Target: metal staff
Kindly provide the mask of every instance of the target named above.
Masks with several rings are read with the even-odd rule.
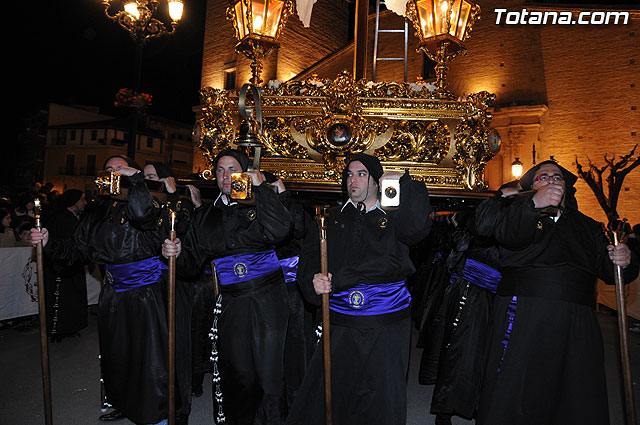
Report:
[[[45,287],[44,280],[43,257],[43,245],[41,240],[36,246],[37,277],[38,283],[38,301],[40,325],[41,355],[44,406],[45,410],[45,424],[48,425],[52,424],[52,413],[51,390],[47,334],[46,323]],[[41,231],[40,202],[37,198],[34,201],[35,205],[34,212],[35,214],[36,228]]]
[[[626,313],[626,305],[624,291],[624,280],[622,272],[622,267],[619,265],[614,265],[616,297],[620,346],[620,350],[623,375],[627,425],[632,425],[636,424],[636,420],[630,362]],[[614,246],[618,246],[618,239],[617,232],[613,231]]]
[[[168,354],[169,368],[168,366],[169,382],[168,395],[169,395],[168,418],[169,425],[175,425],[175,265],[176,257],[171,255],[168,259]],[[169,235],[169,239],[173,242],[176,238],[175,223],[175,211],[170,211],[171,221],[171,227]]]
[[[332,425],[331,373],[330,338],[329,294],[322,294],[322,325],[324,362],[325,410],[326,425]],[[321,271],[323,275],[328,276],[328,266],[327,243],[326,239],[327,229],[326,225],[327,207],[316,206],[316,216],[318,224],[320,237]]]

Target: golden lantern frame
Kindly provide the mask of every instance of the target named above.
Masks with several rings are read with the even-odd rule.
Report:
[[[278,39],[289,16],[293,14],[293,2],[289,0],[233,0],[226,11],[227,18],[233,22],[236,37],[239,41],[235,48],[236,52],[243,54],[251,60],[252,75],[250,82],[256,86],[262,83],[261,74],[264,60],[274,49],[279,47]]]
[[[406,8],[407,18],[412,21],[416,35],[419,40],[418,52],[423,52],[436,63],[435,69],[436,73],[436,96],[442,99],[453,99],[454,97],[448,89],[447,75],[448,69],[447,63],[460,54],[466,54],[466,48],[463,43],[469,36],[475,22],[480,16],[480,6],[469,0],[408,0]]]

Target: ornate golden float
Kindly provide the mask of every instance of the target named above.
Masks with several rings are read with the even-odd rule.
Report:
[[[265,87],[253,88],[261,93],[246,103],[232,92],[206,87],[200,91],[200,104],[193,133],[194,142],[201,148],[210,167],[214,158],[223,148],[236,147],[235,138],[245,108],[260,112],[262,128],[261,168],[278,176],[290,187],[313,188],[308,190],[340,190],[340,174],[350,156],[364,151],[379,158],[385,170],[408,171],[434,191],[476,193],[487,189],[484,174],[485,165],[500,150],[500,139],[497,131],[490,127],[491,115],[489,109],[496,96],[485,91],[456,99],[446,88],[446,62],[465,50],[462,43],[468,36],[474,21],[479,15],[479,7],[469,0],[457,0],[448,3],[442,0],[411,0],[407,6],[408,15],[414,22],[416,34],[421,40],[419,50],[427,52],[434,49],[433,58],[437,64],[437,80],[434,84],[419,80],[414,83],[376,82],[355,79],[349,71],[342,71],[334,79],[313,77],[303,81],[271,82]],[[236,0],[235,6],[230,7],[229,18],[233,20],[239,42],[235,49],[258,62],[264,55],[252,56],[243,46],[247,39],[259,38],[260,34],[239,32],[238,28],[261,28],[247,24],[263,10],[246,0]],[[260,82],[259,67],[254,69],[253,83]],[[274,37],[266,37],[269,43],[275,43]],[[251,156],[253,147],[246,152]]]

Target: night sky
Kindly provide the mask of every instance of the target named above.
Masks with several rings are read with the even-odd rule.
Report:
[[[50,102],[99,106],[105,114],[120,114],[113,106],[115,93],[121,88],[132,88],[134,84],[134,42],[128,32],[105,16],[101,0],[63,0],[38,2],[16,2],[19,10],[12,16],[19,21],[20,26],[9,34],[8,45],[16,49],[12,69],[16,76],[8,82],[10,91],[17,90],[13,110],[19,117],[38,110]],[[175,34],[150,40],[143,50],[141,90],[154,96],[149,113],[192,124],[194,117],[192,107],[197,104],[200,81],[206,0],[184,0],[184,12]],[[122,7],[122,2],[114,0],[111,10]],[[158,13],[164,22],[169,22],[168,13]],[[162,0],[161,7],[167,4]]]

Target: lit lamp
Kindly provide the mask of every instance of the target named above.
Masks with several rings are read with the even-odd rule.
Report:
[[[516,157],[514,162],[513,162],[511,166],[512,170],[512,175],[517,179],[518,179],[522,176],[523,172],[523,163],[519,161],[519,157]]]
[[[434,94],[440,99],[453,99],[454,97],[447,89],[446,75],[448,70],[447,62],[453,60],[458,54],[467,52],[463,42],[468,38],[475,21],[480,15],[480,6],[471,1],[467,0],[408,0],[406,8],[406,17],[413,22],[415,33],[419,39],[419,46],[417,50],[423,52],[436,63],[436,90]]]
[[[260,76],[262,69],[262,62],[270,53],[273,49],[278,47],[278,38],[288,18],[293,12],[293,0],[233,0],[227,10],[227,18],[233,21],[237,39],[240,41],[236,46],[236,52],[242,53],[251,60],[252,77],[249,81],[256,86],[263,82]]]
[[[137,92],[140,88],[140,83],[142,76],[142,50],[149,39],[173,34],[183,12],[183,5],[182,0],[167,0],[169,16],[171,20],[170,28],[154,16],[159,6],[159,0],[125,0],[123,9],[110,15],[111,0],[102,0],[106,16],[111,20],[117,23],[128,32],[135,42],[135,57],[133,90]],[[129,133],[128,149],[127,155],[134,160],[136,148],[137,118],[138,113],[134,107],[132,111],[131,126]]]
[[[105,10],[106,15],[112,20],[120,24],[123,28],[127,30],[134,40],[138,43],[144,44],[149,39],[158,37],[174,33],[177,25],[182,16],[183,8],[182,0],[168,0],[168,11],[171,21],[171,26],[168,30],[163,22],[154,17],[159,5],[159,0],[128,0],[124,2],[123,10],[112,15],[108,12],[111,5],[111,0],[102,0]]]

